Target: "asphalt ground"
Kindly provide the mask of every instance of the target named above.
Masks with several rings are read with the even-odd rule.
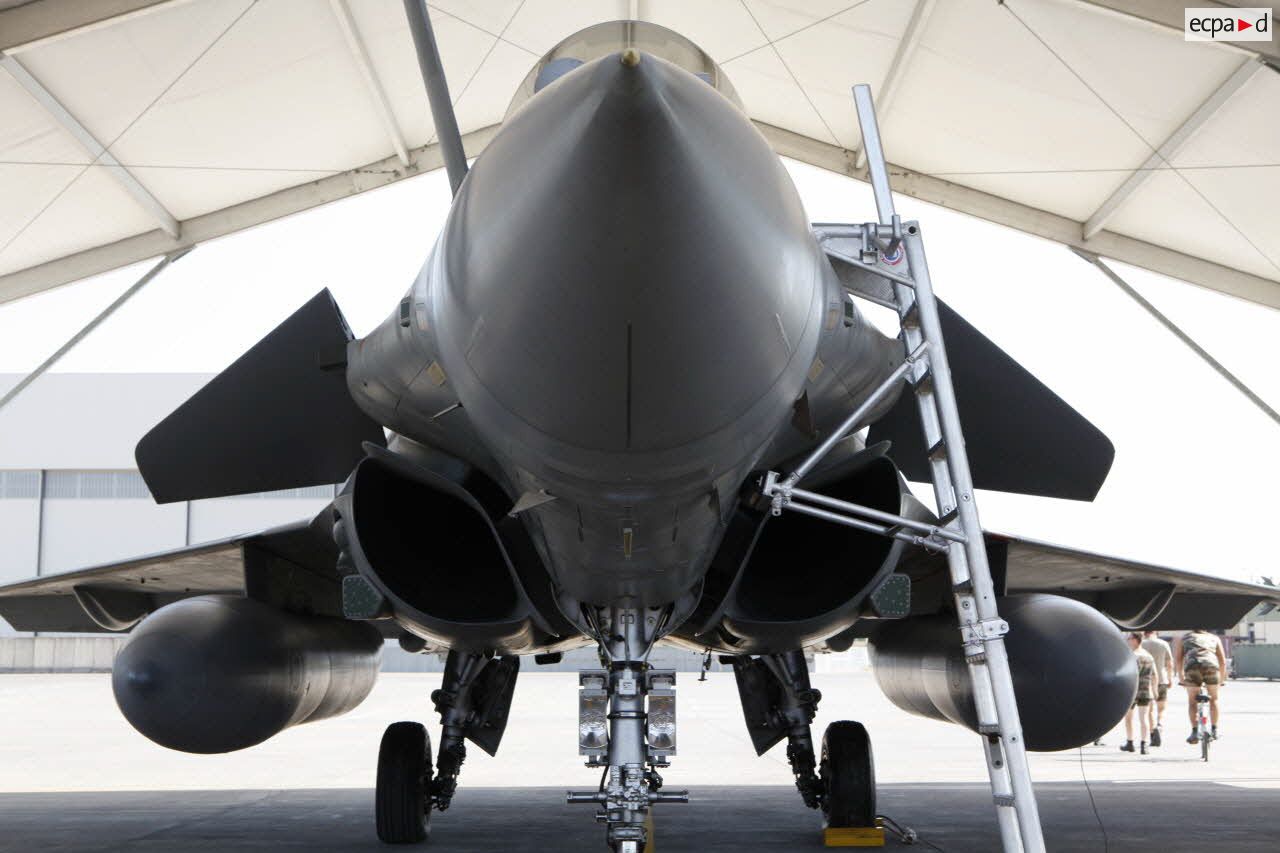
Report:
[[[439,683],[439,674],[387,674],[361,708],[343,718],[297,727],[251,750],[222,756],[193,756],[164,750],[134,733],[115,708],[105,675],[0,675],[0,851],[144,851],[387,850],[373,838],[371,790],[378,740],[385,725],[400,719],[422,719],[433,729],[428,695]],[[1049,850],[1078,851],[1280,851],[1280,682],[1232,682],[1223,691],[1223,732],[1207,763],[1185,742],[1185,707],[1171,702],[1166,724],[1167,744],[1144,757],[1119,752],[1120,731],[1083,750],[1031,756]],[[603,851],[603,830],[592,820],[593,807],[564,805],[564,790],[594,787],[599,773],[583,768],[575,753],[576,675],[533,672],[522,674],[507,735],[496,759],[471,749],[454,807],[433,817],[431,851]],[[781,747],[758,759],[749,746],[731,673],[712,673],[706,682],[680,674],[679,754],[665,775],[668,789],[690,788],[691,804],[662,806],[655,812],[659,851],[784,851],[822,849],[819,819],[799,803]],[[917,848],[983,852],[1000,848],[978,740],[959,728],[906,715],[887,703],[866,671],[814,674],[824,698],[815,732],[836,718],[859,719],[874,737],[880,811],[920,833]]]

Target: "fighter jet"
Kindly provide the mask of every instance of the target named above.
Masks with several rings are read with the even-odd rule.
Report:
[[[784,742],[801,800],[834,827],[873,826],[876,814],[871,739],[857,721],[834,722],[817,742],[809,729],[822,695],[811,683],[805,653],[842,650],[867,637],[878,684],[903,710],[979,729],[949,571],[936,535],[953,521],[914,498],[907,480],[928,481],[931,460],[903,366],[912,354],[863,316],[879,272],[903,267],[898,247],[873,245],[866,264],[840,246],[856,228],[811,224],[782,162],[739,108],[732,87],[706,55],[677,34],[639,21],[604,25],[573,37],[537,66],[494,140],[468,170],[422,5],[417,36],[455,196],[443,231],[406,294],[372,333],[356,340],[328,291],[319,293],[140,440],[136,460],[156,501],[163,503],[341,482],[340,494],[311,522],[0,588],[0,614],[18,630],[130,632],[111,677],[119,709],[140,733],[169,749],[211,754],[249,748],[289,727],[351,711],[371,692],[386,639],[411,652],[447,654],[442,687],[431,696],[442,725],[436,752],[422,723],[401,721],[386,729],[377,763],[376,832],[385,843],[418,843],[456,795],[468,744],[498,753],[522,661],[551,662],[573,648],[595,647],[601,666],[580,673],[579,752],[603,780],[568,799],[597,807],[611,850],[638,853],[648,842],[646,819],[654,805],[688,799],[664,788],[661,773],[676,755],[675,673],[648,665],[654,647],[671,643],[733,664],[750,739],[760,755]],[[1136,692],[1136,665],[1117,628],[1228,627],[1274,591],[992,534],[985,536],[1027,746],[1050,751],[1089,743],[1119,721]],[[1089,501],[1103,484],[1115,453],[1108,438],[951,309],[938,305],[976,487]],[[805,489],[914,523],[912,528],[839,525],[815,515],[774,512],[767,474],[791,471],[824,444],[828,450],[803,476]]]

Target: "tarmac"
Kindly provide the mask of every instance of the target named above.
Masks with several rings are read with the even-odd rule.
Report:
[[[105,675],[0,675],[0,716],[6,727],[0,742],[0,853],[144,851],[388,850],[373,837],[371,789],[378,741],[386,723],[421,718],[434,730],[428,697],[439,674],[384,674],[371,697],[349,716],[292,729],[255,748],[223,756],[192,756],[164,750],[134,733],[115,708]],[[1224,687],[1223,736],[1205,763],[1185,742],[1185,705],[1171,701],[1166,720],[1167,743],[1147,756],[1120,754],[1121,731],[1105,736],[1105,745],[1031,757],[1048,849],[1055,851],[1274,851],[1280,848],[1280,682],[1236,681]],[[433,816],[430,851],[604,851],[602,828],[592,820],[593,807],[564,804],[564,790],[593,788],[598,778],[575,754],[576,678],[572,673],[522,673],[509,729],[496,759],[471,748],[453,808]],[[781,747],[758,759],[749,745],[731,673],[680,674],[679,753],[665,774],[668,790],[689,788],[692,802],[655,810],[657,846],[660,851],[789,851],[822,849],[819,816],[804,808],[795,792]],[[949,725],[912,717],[889,705],[865,670],[814,674],[814,683],[825,694],[815,732],[839,718],[860,719],[871,732],[876,750],[879,810],[920,835],[915,850],[990,851],[1000,847],[977,736]],[[907,846],[890,837],[889,848]]]

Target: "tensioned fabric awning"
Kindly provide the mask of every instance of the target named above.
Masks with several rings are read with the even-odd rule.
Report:
[[[1181,5],[1158,0],[656,0],[432,0],[432,15],[468,153],[477,155],[492,137],[529,70],[558,42],[593,23],[630,18],[657,23],[687,36],[719,63],[749,114],[779,153],[853,177],[864,177],[851,85],[873,84],[895,189],[909,195],[1270,306],[1280,303],[1280,42],[1184,42]],[[439,167],[441,162],[401,0],[0,0],[0,303],[191,245]]]

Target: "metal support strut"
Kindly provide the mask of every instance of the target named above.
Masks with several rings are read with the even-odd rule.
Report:
[[[787,477],[769,471],[762,485],[775,515],[792,510],[905,541],[947,554],[956,606],[1004,851],[1044,852],[1045,848],[1004,641],[1009,626],[999,617],[945,345],[918,223],[902,223],[895,210],[869,86],[859,85],[853,89],[879,221],[862,226],[863,250],[859,265],[883,278],[891,286],[906,354],[905,363]],[[836,443],[861,426],[866,413],[904,380],[910,384],[918,404],[940,518],[938,524],[929,524],[798,489],[798,483]],[[905,251],[908,275],[882,267],[878,260],[900,248]]]
[[[803,651],[795,650],[787,653],[761,656],[761,660],[782,686],[781,704],[776,710],[779,727],[785,729],[788,742],[787,755],[797,787],[806,806],[815,809],[823,808],[825,795],[824,786],[818,774],[818,766],[811,729],[822,694],[811,687],[806,660]]]
[[[467,755],[465,742],[469,740],[491,756],[496,754],[505,730],[519,670],[519,656],[493,656],[489,653],[465,652],[454,648],[447,656],[441,687],[430,695],[441,722],[441,736],[434,777],[430,780],[426,791],[428,807],[441,812],[449,808],[458,786],[458,778]],[[412,641],[408,647],[402,639],[401,647],[412,648]]]
[[[483,655],[462,653],[455,650],[448,653],[442,687],[431,694],[432,701],[441,718],[442,734],[437,759],[437,769],[429,791],[432,807],[439,811],[447,810],[457,788],[457,779],[466,757],[465,739],[472,712],[472,692],[478,677],[489,660]]]
[[[44,361],[4,394],[0,399],[0,409],[5,406],[58,361],[130,299],[171,265],[194,249],[193,246],[167,253],[140,278],[126,289],[122,293]]]
[[[468,171],[465,152],[455,113],[425,0],[404,0],[404,8],[428,98],[433,122],[453,194],[456,195]]]

